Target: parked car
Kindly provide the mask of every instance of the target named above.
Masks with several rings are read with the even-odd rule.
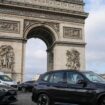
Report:
[[[17,98],[17,90],[11,87],[6,86],[4,85],[0,85],[0,105],[3,104],[4,105],[5,104],[6,105],[17,101],[16,96]]]
[[[35,84],[34,89],[33,87],[32,97],[32,101],[36,102],[37,104],[38,105],[53,105],[55,102],[66,103],[80,104],[85,105],[105,105],[105,80],[95,73],[90,71],[84,72],[82,72],[74,70],[61,70],[57,71],[53,71],[42,74],[39,79]]]
[[[9,76],[4,74],[5,73],[0,72],[0,85],[10,86],[16,88],[17,88],[17,83],[10,78]]]
[[[18,85],[18,90],[25,92],[28,91],[32,91],[33,87],[34,87],[35,81],[28,81],[24,82]]]

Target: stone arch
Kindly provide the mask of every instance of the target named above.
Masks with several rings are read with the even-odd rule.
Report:
[[[47,47],[47,69],[48,71],[53,69],[54,61],[54,54],[53,47],[54,43],[58,40],[57,34],[53,28],[48,25],[43,24],[45,25],[42,24],[38,24],[36,25],[32,25],[28,27],[24,35],[24,38],[27,40],[31,38],[38,38],[44,41]]]
[[[48,37],[51,37],[53,42],[52,45],[49,46],[47,42],[45,41],[47,40],[44,40],[44,37],[43,39],[39,37],[41,36],[33,36],[33,37],[37,37],[43,40],[46,44],[48,46],[46,47],[51,47],[55,42],[56,41],[58,40],[58,36],[56,32],[53,28],[48,25],[42,24],[36,24],[29,26],[25,32],[24,34],[24,38],[27,40],[29,37],[27,37],[31,35],[29,34],[33,32],[31,31],[34,31],[39,28],[44,30],[44,31],[48,32],[50,36]],[[31,38],[31,37],[30,37],[30,38]]]

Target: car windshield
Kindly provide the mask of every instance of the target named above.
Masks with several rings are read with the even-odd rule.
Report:
[[[84,72],[83,74],[92,82],[96,82],[100,83],[105,82],[105,79],[104,79],[97,74],[93,72]]]
[[[3,81],[11,81],[13,80],[9,77],[5,75],[0,75],[0,79]]]

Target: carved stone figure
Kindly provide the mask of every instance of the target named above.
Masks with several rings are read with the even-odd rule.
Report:
[[[12,47],[8,45],[2,45],[0,48],[0,69],[6,68],[5,69],[13,70],[14,66],[14,52]]]
[[[71,51],[67,50],[66,57],[67,55],[67,64],[66,65],[68,69],[79,70],[80,68],[80,54],[77,50],[73,49]]]

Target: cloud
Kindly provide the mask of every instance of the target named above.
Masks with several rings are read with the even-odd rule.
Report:
[[[103,8],[105,6],[104,3],[105,5],[105,0],[84,0],[86,5],[85,4],[85,9],[89,11],[98,11],[98,9]]]
[[[46,51],[42,50],[40,50],[34,49],[36,50],[32,52],[30,51],[27,52],[26,55],[27,58],[38,59],[45,59],[47,55]]]
[[[105,70],[102,69],[105,68],[105,46],[104,48],[105,42],[105,1],[103,0],[88,0],[88,2],[86,6],[86,11],[90,12],[89,13],[89,16],[86,21],[85,28],[86,40],[87,44],[86,49],[87,54],[86,52],[87,57],[86,55],[87,61],[87,69],[91,69],[89,68],[95,69],[93,70],[99,73],[105,73]]]
[[[25,80],[31,80],[34,76],[36,74],[40,74],[46,71],[47,71],[47,55],[46,51],[47,47],[43,41],[39,39],[37,39],[31,38],[33,39],[29,39],[26,45],[26,49],[25,64],[24,79]]]

